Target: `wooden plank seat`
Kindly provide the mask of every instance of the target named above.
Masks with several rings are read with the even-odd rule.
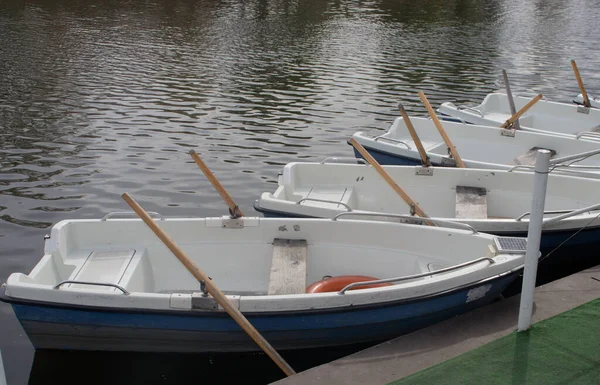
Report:
[[[533,166],[535,163],[536,156],[537,152],[537,150],[541,149],[545,149],[543,148],[539,147],[534,147],[522,154],[513,160],[514,165],[529,165]],[[556,155],[556,151],[551,149],[546,149],[547,150],[551,152],[551,158]]]
[[[307,240],[301,240],[281,239],[276,238],[273,243],[273,250],[272,261],[268,291],[268,295],[274,295],[297,294],[305,293],[307,277],[306,263],[307,259]]]
[[[487,212],[487,193],[485,188],[465,186],[456,186],[456,201],[455,212],[456,218],[486,219],[488,217]]]

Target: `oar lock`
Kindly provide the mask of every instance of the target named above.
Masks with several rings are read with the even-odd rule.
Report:
[[[229,212],[231,219],[235,219],[239,218],[243,216],[237,204],[236,203],[233,209],[229,208]]]
[[[200,290],[203,292],[202,297],[208,297],[209,294],[206,287],[206,283],[204,280],[200,280]],[[211,277],[207,277],[211,280],[213,279]]]

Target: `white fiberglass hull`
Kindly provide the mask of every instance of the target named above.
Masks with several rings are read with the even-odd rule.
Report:
[[[569,103],[561,103],[544,100],[540,100],[519,118],[519,123],[522,130],[573,138],[580,137],[585,140],[600,140],[600,110],[586,108]],[[444,116],[451,118],[478,125],[486,125],[499,127],[511,117],[507,94],[493,93],[487,95],[481,104],[473,107],[457,106],[450,102],[443,103],[439,108],[439,112]],[[517,111],[523,107],[530,101],[532,97],[514,96],[515,106]]]
[[[466,230],[361,220],[273,219],[246,217],[232,222],[222,218],[166,219],[157,222],[231,300],[234,304],[277,349],[289,349],[348,344],[385,339],[419,328],[489,302],[498,296],[523,268],[524,252],[503,253],[495,237]],[[9,277],[0,299],[10,303],[35,348],[151,351],[242,351],[258,349],[239,327],[210,296],[203,295],[199,284],[140,220],[67,220],[54,226],[43,258],[29,275],[15,273]],[[276,238],[302,242],[305,254],[304,272],[295,278],[311,283],[329,275],[363,274],[383,279],[393,279],[392,285],[346,292],[270,294],[272,284],[280,282],[271,265],[282,249],[276,249]]]
[[[469,168],[511,170],[515,168],[531,168],[535,159],[535,149],[540,148],[552,151],[551,163],[559,164],[559,167],[553,167],[553,172],[592,178],[600,178],[600,146],[598,142],[582,140],[519,130],[505,130],[498,128],[453,122],[443,122],[443,126],[465,164]],[[355,133],[352,137],[370,152],[380,164],[399,165],[421,164],[419,154],[402,118],[397,118],[387,132],[381,135],[374,136],[361,132]],[[433,165],[447,166],[454,165],[454,161],[449,157],[447,148],[433,122],[425,118],[410,118],[416,131]],[[562,161],[564,157],[580,157],[574,160]]]

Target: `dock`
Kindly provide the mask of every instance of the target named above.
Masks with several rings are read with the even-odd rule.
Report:
[[[395,385],[433,383],[453,384],[554,383],[587,383],[600,375],[600,322],[600,265],[536,288],[533,319],[534,324],[528,331],[516,333],[520,296],[517,295],[375,346],[332,362],[302,372],[274,383],[278,385],[357,384],[382,385],[386,384]],[[543,354],[550,346],[554,349],[551,354]]]

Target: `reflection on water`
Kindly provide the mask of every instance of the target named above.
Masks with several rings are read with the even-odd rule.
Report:
[[[226,209],[187,153],[194,148],[246,212],[261,192],[272,190],[282,165],[296,160],[321,160],[327,156],[352,156],[346,139],[357,130],[384,130],[397,114],[396,105],[400,100],[411,114],[425,113],[415,91],[424,89],[434,106],[449,99],[459,103],[480,101],[486,93],[501,87],[501,68],[508,70],[514,91],[541,92],[549,99],[568,101],[579,92],[568,60],[576,58],[588,90],[600,93],[595,25],[600,12],[595,1],[441,0],[407,1],[385,0],[358,1],[318,0],[235,0],[118,2],[58,0],[3,0],[0,4],[0,238],[0,282],[14,271],[28,272],[41,257],[43,238],[53,223],[66,218],[97,217],[127,208],[119,196],[126,190],[147,209],[167,215],[223,215]],[[10,383],[26,383],[33,351],[8,306],[0,304],[0,347],[6,355]],[[37,354],[35,375],[39,369],[51,355]]]
[[[66,385],[78,385],[84,383],[90,385],[110,384],[115,385],[152,384],[195,385],[200,383],[213,384],[237,384],[260,385],[278,380],[286,376],[264,353],[210,354],[126,353],[120,352],[82,352],[41,350],[36,352],[29,381],[29,385],[44,385],[49,383],[48,379],[60,379],[60,383]],[[319,364],[340,358],[370,346],[362,344],[348,347],[281,352],[282,357],[298,372],[302,371]]]

